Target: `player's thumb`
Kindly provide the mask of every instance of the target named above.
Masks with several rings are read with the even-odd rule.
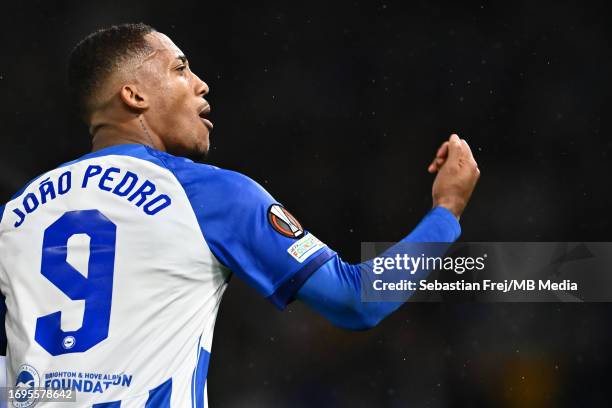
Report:
[[[464,153],[462,151],[462,146],[460,138],[456,134],[452,134],[449,139],[448,148],[448,159],[451,160],[455,160]]]

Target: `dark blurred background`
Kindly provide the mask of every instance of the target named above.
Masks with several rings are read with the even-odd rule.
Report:
[[[0,201],[5,201],[30,178],[89,151],[89,134],[70,108],[64,81],[67,56],[74,43],[94,29],[116,23],[144,21],[170,36],[187,55],[194,71],[209,84],[214,126],[209,163],[242,172],[260,182],[307,227],[349,261],[359,261],[360,241],[396,241],[409,232],[429,209],[432,178],[425,170],[440,143],[455,131],[470,142],[483,176],[462,221],[464,241],[610,241],[612,197],[608,180],[612,172],[610,128],[611,28],[605,2],[548,2],[364,1],[243,3],[183,0],[170,2],[148,1],[3,2],[0,20],[0,121]],[[407,304],[372,331],[356,333],[340,331],[297,303],[281,313],[240,281],[233,279],[222,305],[216,328],[208,387],[212,407],[546,407],[607,406],[611,359],[610,306],[606,304],[473,304],[467,303]]]

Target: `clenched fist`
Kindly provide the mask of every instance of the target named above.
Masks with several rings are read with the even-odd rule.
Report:
[[[480,175],[480,171],[469,146],[466,141],[453,134],[448,141],[444,142],[437,152],[436,156],[428,168],[429,173],[437,173],[432,189],[433,205],[435,207],[440,206],[446,208],[450,211],[459,219],[469,201]]]

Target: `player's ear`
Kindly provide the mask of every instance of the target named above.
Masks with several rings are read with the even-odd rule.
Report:
[[[137,110],[146,110],[149,106],[148,99],[142,90],[138,88],[135,84],[126,84],[121,88],[120,93],[121,100],[126,104],[129,108]]]

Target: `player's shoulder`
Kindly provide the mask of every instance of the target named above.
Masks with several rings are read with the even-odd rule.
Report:
[[[231,195],[238,198],[242,197],[246,194],[254,194],[267,193],[258,183],[249,177],[239,172],[218,167],[213,165],[197,163],[187,158],[177,156],[164,152],[149,148],[150,154],[157,158],[163,163],[166,168],[172,172],[185,189],[191,189],[204,190],[211,189],[226,196]]]

